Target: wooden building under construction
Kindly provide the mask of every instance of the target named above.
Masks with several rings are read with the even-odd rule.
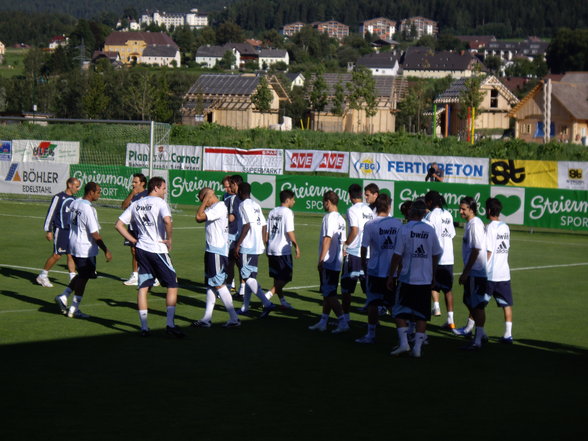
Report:
[[[406,83],[401,76],[373,76],[375,87],[376,107],[374,116],[368,117],[364,109],[354,109],[350,107],[348,101],[344,100],[340,114],[335,113],[335,99],[337,85],[342,86],[347,94],[347,83],[352,82],[352,73],[326,73],[321,75],[326,83],[327,105],[323,111],[310,111],[310,127],[315,130],[327,132],[372,133],[383,132],[395,132],[397,104],[405,94]],[[314,79],[310,79],[313,85]]]
[[[266,128],[279,123],[279,101],[288,99],[287,93],[275,76],[266,76],[273,97],[271,101],[269,112],[261,113],[254,105],[252,98],[259,86],[261,76],[253,74],[234,75],[230,74],[202,74],[192,86],[184,97],[184,102],[181,109],[182,117],[182,123],[188,125],[195,125],[205,122],[214,123],[239,129]]]

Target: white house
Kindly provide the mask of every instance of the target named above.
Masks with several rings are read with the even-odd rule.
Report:
[[[263,49],[259,50],[259,57],[258,59],[260,68],[264,68],[264,64],[268,68],[272,65],[279,62],[283,62],[287,65],[289,65],[289,55],[287,50],[281,49],[273,49]]]
[[[181,63],[181,56],[178,47],[170,46],[147,46],[144,50],[140,59],[140,63],[162,66],[175,67],[180,67]]]
[[[215,67],[218,62],[220,62],[223,57],[227,51],[231,51],[235,56],[235,64],[231,68],[233,69],[240,65],[240,56],[239,52],[235,49],[228,48],[223,46],[213,46],[208,45],[204,46],[200,46],[197,51],[195,62],[209,68]]]

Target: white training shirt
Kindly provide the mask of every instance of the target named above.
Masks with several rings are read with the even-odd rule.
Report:
[[[294,231],[294,216],[292,211],[289,207],[279,206],[270,211],[267,223],[268,235],[267,254],[276,256],[291,255],[291,241],[287,233]]]
[[[346,239],[346,223],[344,218],[337,212],[330,212],[323,217],[319,243],[319,259],[322,251],[323,241],[323,237],[331,237],[330,247],[325,256],[323,263],[323,268],[335,271],[340,271],[342,266],[342,261],[343,257],[342,252],[342,247],[343,243]]]
[[[362,247],[368,248],[371,257],[367,261],[367,272],[368,276],[383,277],[389,276],[390,265],[394,252],[398,232],[403,226],[402,221],[394,217],[382,216],[378,216],[365,224],[363,234]]]
[[[171,213],[168,204],[161,197],[155,196],[146,196],[132,203],[123,213],[118,219],[127,225],[133,223],[133,231],[136,233],[138,240],[135,246],[145,251],[159,254],[168,252],[167,246],[160,241],[167,239],[165,227],[164,218],[168,216],[171,218]]]
[[[241,244],[240,254],[248,254],[259,255],[264,253],[263,231],[263,227],[266,226],[266,221],[261,208],[261,206],[250,198],[243,201],[239,207],[239,215],[242,225],[250,224],[250,229]],[[241,228],[237,237],[241,234]]]
[[[402,256],[402,269],[398,279],[404,283],[414,285],[427,285],[432,283],[433,275],[433,269],[432,262],[433,256],[440,256],[443,251],[440,245],[434,230],[430,225],[421,221],[410,221],[403,226],[398,234],[394,254]]]
[[[96,211],[90,201],[81,198],[75,200],[70,206],[70,228],[69,239],[70,251],[73,256],[81,258],[86,258],[98,255],[98,246],[91,234],[100,230]]]
[[[439,265],[453,265],[454,263],[453,239],[456,235],[456,233],[453,222],[453,218],[450,212],[441,208],[436,208],[427,214],[427,219],[429,223],[434,229],[440,244],[443,250],[443,253],[439,261]]]
[[[510,231],[508,225],[503,222],[494,220],[487,225],[486,232],[486,250],[491,253],[490,257],[487,261],[487,277],[489,281],[497,282],[510,280],[510,272],[508,260],[508,256],[510,247]]]
[[[224,256],[228,256],[229,247],[228,240],[228,211],[224,202],[220,201],[204,209],[207,218],[205,223],[206,245],[206,251],[212,253]]]
[[[350,207],[347,211],[347,218],[349,229],[350,231],[352,227],[358,227],[358,233],[352,243],[347,246],[347,253],[358,257],[361,255],[361,249],[363,230],[366,223],[374,218],[374,213],[369,207],[369,205],[363,202],[357,202]]]
[[[479,217],[475,216],[466,224],[465,228],[462,246],[462,254],[464,266],[466,265],[473,249],[478,249],[480,250],[476,260],[470,271],[470,276],[477,277],[486,277],[486,262],[487,260],[485,251],[486,247],[485,232],[484,224]]]

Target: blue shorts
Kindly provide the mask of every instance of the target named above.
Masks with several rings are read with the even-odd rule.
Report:
[[[80,278],[89,279],[97,279],[96,266],[96,258],[95,256],[84,258],[72,256],[74,261],[77,273]]]
[[[332,270],[327,269],[323,269],[320,273],[320,291],[323,297],[329,297],[337,295],[337,290],[339,279],[340,272]]]
[[[241,276],[243,280],[250,278],[256,278],[258,271],[258,263],[259,255],[253,254],[243,254],[239,253],[239,257],[237,260],[237,265],[240,271]]]
[[[204,257],[205,279],[205,283],[210,287],[219,287],[224,285],[227,277],[226,270],[228,263],[228,257],[206,251]]]
[[[494,297],[498,307],[512,306],[513,302],[511,286],[510,280],[508,281],[501,281],[497,282],[487,281],[487,294]]]
[[[359,277],[364,275],[361,262],[361,258],[357,256],[348,254],[344,258],[342,266],[342,271],[341,278],[342,280],[347,278],[358,279]]]
[[[451,291],[453,286],[453,265],[438,265],[437,270],[435,274],[435,283],[433,287],[433,291],[442,292],[446,293]]]
[[[69,249],[69,229],[65,229],[55,228],[53,232],[54,254],[59,255],[70,254]]]
[[[137,233],[133,230],[129,228],[127,231],[128,231],[130,235],[134,237],[136,239],[138,239]],[[124,246],[126,246],[135,247],[136,243],[132,243],[126,239],[124,241]]]
[[[380,277],[368,275],[367,278],[367,304],[370,305],[373,303],[378,306],[381,305],[391,306],[394,305],[394,293],[387,288],[387,277]]]
[[[170,259],[168,253],[154,253],[143,250],[136,247],[136,257],[139,268],[138,275],[139,277],[138,288],[152,287],[154,283],[156,277],[163,287],[174,288],[178,288],[177,276]]]
[[[286,282],[290,282],[292,280],[293,270],[293,265],[292,254],[279,256],[269,255],[268,254],[269,276],[274,279]]]
[[[463,302],[470,310],[475,309],[484,309],[488,303],[490,297],[487,293],[487,277],[481,277],[469,276],[464,285],[464,291]]]
[[[398,298],[396,303],[393,308],[393,316],[401,319],[420,320],[430,321],[431,315],[430,299],[431,295],[431,285],[412,285],[400,282],[397,291]]]

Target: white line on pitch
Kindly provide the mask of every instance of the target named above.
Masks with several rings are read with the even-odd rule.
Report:
[[[40,219],[45,219],[45,217],[35,216],[16,215],[14,214],[3,214],[3,212],[0,216],[15,217],[23,218]]]

